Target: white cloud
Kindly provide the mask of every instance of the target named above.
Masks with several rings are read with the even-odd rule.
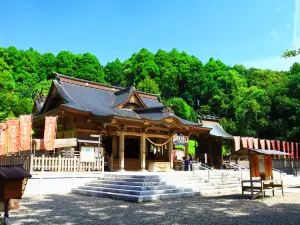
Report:
[[[239,63],[245,66],[247,68],[253,67],[263,69],[277,70],[280,71],[282,70],[285,71],[289,70],[292,65],[296,62],[300,62],[300,56],[299,56],[292,58],[288,58],[286,59],[279,56],[274,56],[276,57],[265,58],[263,59],[253,60]]]

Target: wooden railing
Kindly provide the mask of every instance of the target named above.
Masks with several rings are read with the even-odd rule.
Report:
[[[32,172],[44,172],[48,171],[59,172],[82,172],[86,171],[88,172],[93,171],[97,171],[104,172],[104,158],[95,158],[94,163],[89,163],[81,162],[78,156],[71,157],[53,156],[47,156],[43,155],[39,156],[35,156],[10,156],[0,157],[0,165],[23,165],[26,170]]]

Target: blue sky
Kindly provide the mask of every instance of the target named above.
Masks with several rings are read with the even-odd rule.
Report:
[[[300,19],[296,23],[298,16],[296,7],[300,10],[300,3],[295,4],[295,0],[213,0],[81,0],[63,0],[39,1],[27,0],[0,1],[1,12],[0,17],[0,46],[8,47],[12,45],[20,49],[26,49],[32,47],[42,53],[51,52],[56,54],[61,50],[68,50],[74,53],[90,52],[96,55],[103,65],[118,58],[125,60],[144,47],[155,53],[160,48],[168,51],[174,48],[198,57],[201,61],[205,62],[211,57],[217,58],[230,65],[241,63],[249,67],[254,66],[261,68],[280,69],[287,69],[295,59],[285,60],[279,57],[285,49],[300,45]]]

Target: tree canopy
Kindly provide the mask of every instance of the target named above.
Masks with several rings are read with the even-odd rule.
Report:
[[[174,110],[177,115],[185,119],[196,121],[198,113],[213,114],[220,116],[222,125],[226,131],[234,135],[249,136],[264,138],[273,138],[293,140],[300,140],[300,64],[296,63],[286,72],[281,71],[263,70],[255,68],[246,68],[242,65],[228,66],[218,59],[211,58],[205,63],[185,52],[179,52],[176,48],[170,51],[158,50],[155,54],[143,48],[123,62],[117,59],[102,66],[96,56],[90,53],[74,54],[69,51],[61,51],[56,55],[49,53],[42,54],[31,48],[27,50],[19,50],[14,47],[7,48],[0,48],[0,121],[9,117],[13,117],[32,112],[33,103],[41,91],[45,96],[48,92],[55,72],[74,77],[124,87],[132,85],[141,91],[159,94],[163,102]],[[299,54],[299,50],[293,50],[284,52],[284,57],[290,57]]]

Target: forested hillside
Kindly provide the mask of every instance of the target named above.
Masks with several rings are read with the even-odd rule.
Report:
[[[11,47],[7,48],[0,48],[0,120],[26,113],[31,113],[33,101],[40,92],[47,94],[55,72],[67,75],[98,82],[121,86],[135,85],[137,89],[147,92],[159,93],[164,103],[170,105],[181,117],[192,120],[196,119],[197,111],[206,114],[213,113],[221,117],[222,124],[226,131],[232,134],[265,138],[273,138],[299,140],[300,134],[300,64],[296,63],[291,68],[289,72],[281,72],[251,68],[247,70],[243,65],[228,66],[219,60],[211,59],[205,64],[195,57],[183,52],[179,52],[175,49],[169,52],[162,50],[152,53],[144,48],[123,62],[118,59],[105,65],[101,65],[97,58],[90,53],[76,54],[66,51],[62,51],[57,55],[50,53],[42,54],[32,49],[25,51]]]

